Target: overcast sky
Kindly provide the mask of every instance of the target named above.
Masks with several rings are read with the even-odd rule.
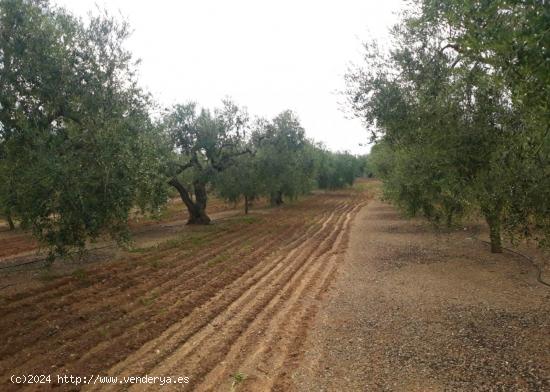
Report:
[[[134,31],[126,46],[142,61],[140,68],[140,83],[164,106],[192,101],[208,107],[216,107],[224,97],[231,97],[238,105],[246,106],[251,114],[271,118],[285,109],[294,110],[299,116],[308,136],[323,142],[332,150],[348,150],[354,153],[366,153],[369,147],[358,145],[367,141],[368,136],[358,119],[348,119],[341,109],[343,98],[338,92],[345,88],[343,76],[351,63],[359,63],[362,51],[361,43],[370,38],[387,39],[387,30],[396,20],[396,14],[404,5],[403,0],[335,0],[331,1],[277,0],[268,1],[252,0],[162,0],[150,1],[122,0],[52,0],[79,15],[84,16],[97,5],[128,19]]]

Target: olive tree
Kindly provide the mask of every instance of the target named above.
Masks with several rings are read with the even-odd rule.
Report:
[[[283,204],[285,196],[292,198],[309,191],[314,184],[315,165],[312,146],[305,137],[305,132],[296,115],[288,110],[281,113],[269,122],[265,122],[253,135],[256,151],[256,156],[259,173],[262,180],[264,193],[270,198],[271,204],[275,206]]]
[[[508,187],[509,196],[506,211],[506,218],[502,223],[509,234],[514,235],[518,233],[535,238],[541,244],[550,244],[550,122],[550,80],[548,43],[550,39],[550,17],[548,2],[543,0],[525,1],[496,0],[489,2],[478,0],[439,0],[420,2],[421,10],[419,21],[427,26],[438,26],[447,32],[446,41],[442,48],[454,57],[453,62],[462,67],[468,64],[483,64],[490,72],[492,82],[507,95],[508,106],[513,109],[513,122],[514,134],[505,152],[506,158],[505,171],[505,176],[512,179],[513,186]]]
[[[315,150],[315,154],[317,159],[316,166],[316,174],[317,184],[320,189],[337,189],[353,185],[354,180],[358,177],[363,174],[364,168],[364,162],[357,157],[347,152],[331,152],[319,146]]]
[[[239,156],[250,153],[249,149],[245,145],[244,140],[249,127],[249,120],[247,112],[226,99],[222,108],[211,111],[207,109],[199,109],[195,103],[174,106],[166,115],[163,121],[163,125],[169,138],[172,152],[168,172],[169,178],[168,183],[177,190],[189,213],[188,224],[207,224],[211,222],[206,212],[208,196],[207,191],[214,179],[236,163]]]
[[[0,5],[0,177],[9,179],[0,185],[2,209],[16,216],[24,227],[31,228],[36,237],[51,247],[51,256],[65,253],[69,247],[84,247],[87,241],[105,233],[120,241],[128,239],[127,222],[131,209],[137,206],[154,211],[165,200],[164,185],[158,180],[159,162],[156,151],[156,129],[150,121],[148,111],[150,100],[137,85],[132,57],[123,44],[129,33],[128,25],[105,14],[91,17],[86,23],[60,8],[53,7],[48,1],[28,0],[1,0]]]
[[[448,222],[467,211],[480,211],[489,225],[492,252],[502,252],[501,233],[504,227],[509,234],[534,232],[547,236],[548,232],[548,159],[547,111],[538,110],[548,104],[539,102],[542,98],[539,91],[531,95],[517,76],[509,76],[509,72],[520,73],[529,66],[516,67],[501,59],[506,56],[514,64],[520,61],[532,62],[534,80],[546,80],[546,73],[538,65],[537,55],[518,57],[518,48],[509,42],[509,37],[525,36],[525,25],[532,16],[535,28],[540,27],[540,12],[533,11],[530,6],[520,6],[521,21],[510,22],[510,2],[488,2],[426,1],[419,8],[407,14],[402,22],[394,28],[395,44],[388,54],[377,52],[373,46],[367,46],[366,66],[348,75],[350,104],[373,132],[375,139],[381,140],[390,163],[386,164],[376,157],[383,167],[378,170],[385,181],[386,194],[412,213],[421,212],[431,219],[439,220],[444,216]],[[495,25],[495,20],[507,20],[508,33]],[[537,43],[530,39],[519,45],[526,50]],[[491,29],[477,28],[480,19]],[[525,104],[528,100],[536,109],[527,109]],[[502,34],[500,39],[484,34]],[[548,33],[538,29],[539,38]]]
[[[218,195],[224,199],[235,203],[244,199],[244,211],[247,215],[252,202],[263,194],[263,181],[259,169],[257,159],[250,149],[251,153],[237,157],[233,165],[217,175],[213,184]]]

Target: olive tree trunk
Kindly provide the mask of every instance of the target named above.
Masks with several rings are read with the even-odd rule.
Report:
[[[189,217],[187,224],[200,224],[204,225],[209,224],[211,220],[206,213],[207,196],[205,184],[198,181],[194,182],[195,202],[191,197],[189,192],[181,182],[176,178],[172,178],[168,183],[178,191],[182,201],[188,209]]]
[[[490,231],[490,235],[491,253],[502,253],[501,225],[500,214],[496,213],[491,213],[484,215]]]
[[[283,204],[283,196],[282,191],[278,191],[271,194],[271,205],[274,206],[278,206]]]
[[[9,227],[10,230],[15,230],[15,225],[13,221],[12,217],[10,213],[9,212],[6,216],[6,217]]]

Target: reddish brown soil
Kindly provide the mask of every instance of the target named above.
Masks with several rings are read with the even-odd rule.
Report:
[[[376,188],[376,183],[362,182],[355,190],[321,193],[276,209],[258,210],[248,216],[219,211],[224,218],[207,227],[184,227],[182,219],[138,226],[153,245],[114,255],[111,250],[93,263],[78,264],[68,269],[59,263],[47,274],[38,275],[23,271],[9,273],[15,285],[1,291],[0,304],[0,391],[55,388],[63,390],[160,390],[159,384],[34,385],[16,386],[8,381],[12,374],[38,374],[86,376],[189,376],[189,383],[164,386],[161,390],[244,391],[550,391],[550,290],[537,282],[534,267],[512,254],[491,255],[486,244],[473,239],[473,233],[485,234],[483,226],[440,232],[422,220],[405,220],[391,206],[369,199],[359,187]],[[546,256],[524,247],[538,257]],[[167,235],[174,226],[179,230]]]
[[[247,377],[238,390],[265,390],[281,388],[290,364],[300,349],[310,321],[340,262],[347,243],[350,223],[367,199],[363,192],[351,190],[311,196],[305,200],[263,213],[234,217],[210,226],[189,228],[177,238],[153,247],[78,269],[71,274],[58,276],[54,274],[33,285],[16,285],[0,298],[0,331],[3,343],[0,347],[0,390],[20,390],[8,380],[12,374],[132,375],[189,376],[188,390],[230,390],[232,373],[241,372]],[[96,389],[107,390],[108,385],[99,385]],[[22,271],[20,279],[29,279]],[[116,384],[112,389],[127,388]]]
[[[26,233],[23,233],[19,231],[10,231],[6,229],[1,231],[0,232],[0,259],[6,258],[7,256],[11,256],[16,255],[35,250],[38,248],[38,244]]]
[[[139,247],[148,246],[166,238],[185,225],[188,215],[184,205],[179,197],[170,200],[160,218],[156,219],[136,213],[129,222],[130,229],[134,241],[133,245]],[[43,258],[44,254],[40,250],[39,243],[33,239],[30,233],[20,230],[10,231],[5,223],[0,220],[0,266],[5,265],[17,264],[39,258]],[[229,203],[212,196],[209,200],[207,211],[213,219],[218,219],[223,217],[242,213],[243,209],[242,203]],[[106,239],[90,246],[90,248],[105,247],[106,243],[115,247],[114,243]],[[264,208],[268,205],[265,200],[259,200],[254,203],[253,208]]]

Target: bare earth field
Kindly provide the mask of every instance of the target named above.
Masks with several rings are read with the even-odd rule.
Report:
[[[260,209],[247,216],[219,207],[216,223],[205,227],[183,226],[183,216],[166,218],[162,223],[141,222],[133,226],[140,239],[132,251],[115,251],[109,248],[69,267],[55,264],[52,271],[34,270],[0,271],[0,287],[9,280],[10,286],[0,290],[0,390],[77,390],[314,391],[550,391],[550,288],[537,283],[533,267],[514,254],[490,255],[486,245],[471,238],[482,226],[440,233],[421,220],[404,220],[392,207],[373,199],[365,189],[377,184],[362,181],[356,189],[316,194],[278,209]],[[95,376],[154,376],[189,377],[189,383],[172,385],[138,384],[55,385],[56,375]],[[52,385],[13,385],[9,379],[12,374],[51,374]]]
[[[184,226],[187,220],[187,214],[180,198],[173,198],[169,202],[160,219],[152,219],[143,217],[136,213],[129,225],[132,233],[134,247],[148,246],[161,240],[165,240]],[[8,265],[18,264],[43,258],[45,253],[41,251],[39,245],[30,234],[21,230],[10,231],[6,222],[0,220],[0,267]],[[242,210],[242,206],[234,206],[219,199],[213,198],[209,201],[208,212],[214,219],[221,217],[239,214]],[[112,241],[100,239],[97,244],[92,244],[89,248],[100,248],[104,249],[108,244],[111,250],[117,247]],[[256,203],[256,207],[265,207],[266,203],[262,200]]]
[[[2,292],[0,305],[2,345],[0,349],[0,390],[42,389],[33,384],[24,389],[9,382],[11,374],[24,374],[134,376],[150,375],[189,377],[190,383],[171,387],[182,390],[230,390],[232,382],[230,375],[240,371],[246,377],[239,390],[285,389],[288,380],[285,376],[289,365],[298,354],[318,302],[336,272],[347,244],[350,222],[367,200],[365,193],[355,190],[312,195],[303,201],[252,215],[228,218],[206,227],[189,227],[178,237],[151,247],[128,252],[117,258],[90,263],[65,275],[54,271],[40,279],[30,278],[26,270],[10,276],[11,281],[22,280]],[[98,390],[128,389],[129,385],[95,385]],[[64,389],[80,389],[63,385]]]

